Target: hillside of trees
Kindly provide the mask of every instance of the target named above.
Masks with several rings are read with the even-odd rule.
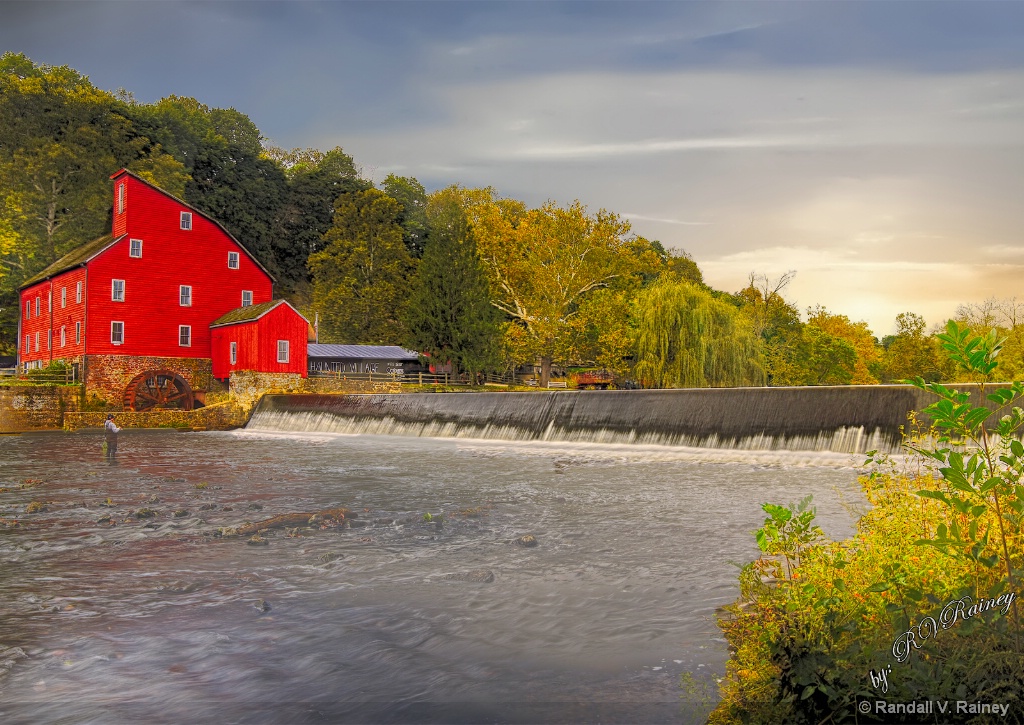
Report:
[[[627,221],[611,211],[551,201],[536,209],[487,189],[451,187],[429,192],[414,178],[389,176],[378,186],[362,176],[355,160],[341,149],[282,149],[271,146],[248,116],[235,109],[212,108],[193,98],[169,96],[151,104],[138,103],[129,93],[100,90],[75,69],[37,64],[21,54],[0,56],[0,337],[0,354],[15,354],[19,285],[67,252],[109,231],[112,200],[110,174],[123,166],[222,222],[277,277],[276,296],[286,298],[310,318],[320,317],[320,342],[402,345],[450,362],[459,372],[504,371],[539,360],[546,378],[553,366],[601,366],[648,387],[865,384],[914,378],[953,380],[957,374],[922,318],[910,311],[897,316],[896,334],[878,341],[867,325],[818,306],[802,312],[784,298],[792,273],[773,279],[752,272],[746,288],[733,292],[710,289],[690,256],[634,234]],[[1024,304],[1012,299],[961,306],[956,318],[977,332],[1007,336],[997,375],[1010,378],[1024,373]]]

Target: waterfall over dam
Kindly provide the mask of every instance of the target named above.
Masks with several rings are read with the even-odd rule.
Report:
[[[492,439],[658,445],[759,450],[795,450],[863,453],[870,450],[897,451],[900,444],[900,430],[911,410],[920,410],[936,398],[909,385],[830,387],[682,389],[666,390],[378,394],[368,395],[279,394],[263,396],[246,428],[256,430]]]

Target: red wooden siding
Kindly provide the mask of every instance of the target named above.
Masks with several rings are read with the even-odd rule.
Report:
[[[212,369],[214,378],[225,379],[235,370],[254,370],[262,372],[299,374],[305,378],[308,373],[308,321],[286,303],[282,302],[256,320],[221,326],[212,329]],[[277,362],[277,340],[289,340],[289,360],[286,364]],[[235,364],[230,363],[230,342],[237,342],[237,358]]]
[[[168,357],[211,357],[209,323],[240,305],[243,289],[253,291],[253,305],[272,300],[273,282],[264,270],[216,224],[172,197],[129,174],[123,173],[114,177],[114,230],[126,236],[89,262],[87,353]],[[119,345],[111,344],[111,321],[124,322],[124,343]],[[111,301],[111,289],[114,278],[125,281],[124,302]],[[192,286],[192,306],[179,306],[180,285]],[[179,346],[180,325],[191,325],[191,346]],[[125,183],[125,214],[117,214],[118,186]],[[180,212],[192,212],[192,230],[180,229]],[[130,257],[131,239],[142,239],[142,257]],[[228,269],[228,252],[239,252],[239,269]]]

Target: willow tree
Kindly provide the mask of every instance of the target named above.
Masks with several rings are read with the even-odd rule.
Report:
[[[634,305],[634,322],[637,334],[635,374],[639,382],[646,387],[676,388],[681,387],[721,387],[762,384],[764,377],[758,340],[751,320],[735,306],[688,282],[663,278],[641,291]]]

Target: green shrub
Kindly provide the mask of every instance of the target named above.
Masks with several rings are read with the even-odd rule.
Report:
[[[940,398],[925,410],[934,427],[904,441],[910,455],[901,460],[869,454],[870,472],[859,480],[872,508],[859,519],[854,537],[841,543],[818,538],[813,526],[813,508],[765,505],[768,517],[756,536],[763,555],[740,572],[741,596],[719,620],[732,654],[721,688],[722,699],[708,722],[791,723],[879,722],[874,712],[856,712],[860,702],[968,701],[1009,705],[1007,717],[991,716],[1001,722],[1024,722],[1024,655],[1021,648],[1019,596],[1024,557],[1024,447],[1017,438],[1024,414],[1015,404],[1024,392],[1020,383],[990,391],[985,381],[994,369],[1000,343],[994,338],[974,338],[952,323],[940,339],[951,357],[982,383],[980,394],[998,409],[970,405],[970,395],[918,380],[915,384]],[[923,722],[919,715],[885,715],[885,722]],[[944,721],[964,721],[962,714]],[[989,722],[983,714],[973,722]]]

